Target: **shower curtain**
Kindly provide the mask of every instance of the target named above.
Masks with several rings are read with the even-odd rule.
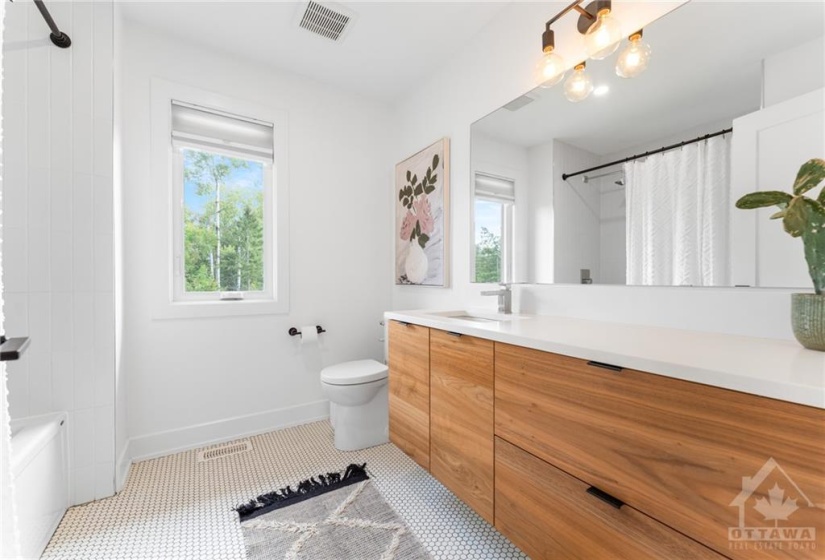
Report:
[[[14,501],[14,490],[11,478],[10,465],[10,452],[11,438],[9,421],[6,370],[4,362],[0,362],[0,558],[17,558],[19,554],[19,539]],[[0,333],[4,332],[2,269],[2,230],[0,230]],[[5,8],[5,1],[0,1],[0,47],[3,45],[3,39]],[[3,67],[2,48],[0,48],[0,114],[2,116],[2,71]],[[0,162],[2,162],[2,147],[3,135],[2,121],[0,117]],[[2,210],[2,197],[3,193],[2,174],[0,172],[0,214]]]
[[[627,217],[626,226],[627,285],[671,285],[716,286],[729,285],[729,236],[728,219],[730,204],[730,135],[723,135],[625,164]]]

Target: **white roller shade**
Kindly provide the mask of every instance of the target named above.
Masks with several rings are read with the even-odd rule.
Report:
[[[205,149],[222,149],[258,157],[273,158],[273,124],[258,120],[207,109],[172,100],[172,140],[189,145],[201,146]]]
[[[508,179],[477,173],[475,176],[475,196],[480,197],[513,202],[515,199],[515,186],[513,181]]]

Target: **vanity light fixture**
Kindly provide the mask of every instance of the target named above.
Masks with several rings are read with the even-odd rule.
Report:
[[[597,0],[585,8],[589,15],[596,11],[596,21],[589,24],[585,32],[585,45],[588,56],[592,59],[599,60],[606,58],[617,50],[623,36],[621,25],[612,14],[612,0]],[[579,31],[581,32],[583,25],[587,25],[591,21],[581,16],[579,20]]]
[[[647,68],[649,63],[652,51],[651,46],[642,40],[643,31],[639,30],[629,37],[629,43],[622,51],[619,55],[616,65],[616,74],[623,78],[632,78],[637,76]]]
[[[543,54],[537,63],[535,69],[535,81],[540,87],[547,88],[552,87],[563,79],[566,71],[566,62],[561,56],[554,52],[555,46],[554,35],[554,31],[550,29],[550,24],[548,21],[545,31],[542,36],[542,48]]]
[[[579,102],[587,98],[593,91],[594,87],[590,76],[585,72],[586,62],[581,62],[575,66],[573,74],[567,79],[564,85],[564,92],[567,99],[572,102]]]

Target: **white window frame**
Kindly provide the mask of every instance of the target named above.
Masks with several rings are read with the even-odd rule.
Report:
[[[216,93],[158,79],[152,79],[151,131],[153,180],[151,188],[153,216],[158,216],[157,225],[148,234],[152,240],[154,265],[152,270],[153,318],[164,319],[289,313],[289,246],[287,146],[287,116],[285,112],[253,104]],[[173,99],[228,114],[254,118],[273,124],[273,162],[260,158],[264,163],[264,249],[265,253],[264,292],[244,292],[242,300],[221,299],[219,292],[186,292],[183,259],[183,147],[222,154],[219,148],[208,148],[176,139],[173,146],[171,109]],[[259,158],[227,149],[225,155],[252,160]]]
[[[476,254],[476,219],[475,204],[477,200],[482,200],[501,204],[501,277],[498,283],[512,283],[515,268],[514,259],[515,253],[514,248],[515,226],[515,200],[509,200],[502,198],[477,194],[475,189],[476,177],[480,175],[503,180],[513,183],[515,189],[516,181],[511,178],[480,171],[473,171],[473,186],[471,232],[471,261],[470,265],[471,283],[476,283]]]

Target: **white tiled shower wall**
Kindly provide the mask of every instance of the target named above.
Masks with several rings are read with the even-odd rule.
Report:
[[[31,347],[22,360],[10,363],[8,370],[11,417],[16,418],[56,411],[68,411],[68,423],[71,501],[74,505],[114,494],[114,365],[115,361],[113,253],[112,116],[113,6],[111,0],[95,2],[52,2],[47,5],[59,27],[69,34],[74,44],[67,50],[51,45],[47,26],[32,2],[7,3],[4,50],[4,191],[3,234],[6,331],[10,336],[26,334],[32,337]]]

